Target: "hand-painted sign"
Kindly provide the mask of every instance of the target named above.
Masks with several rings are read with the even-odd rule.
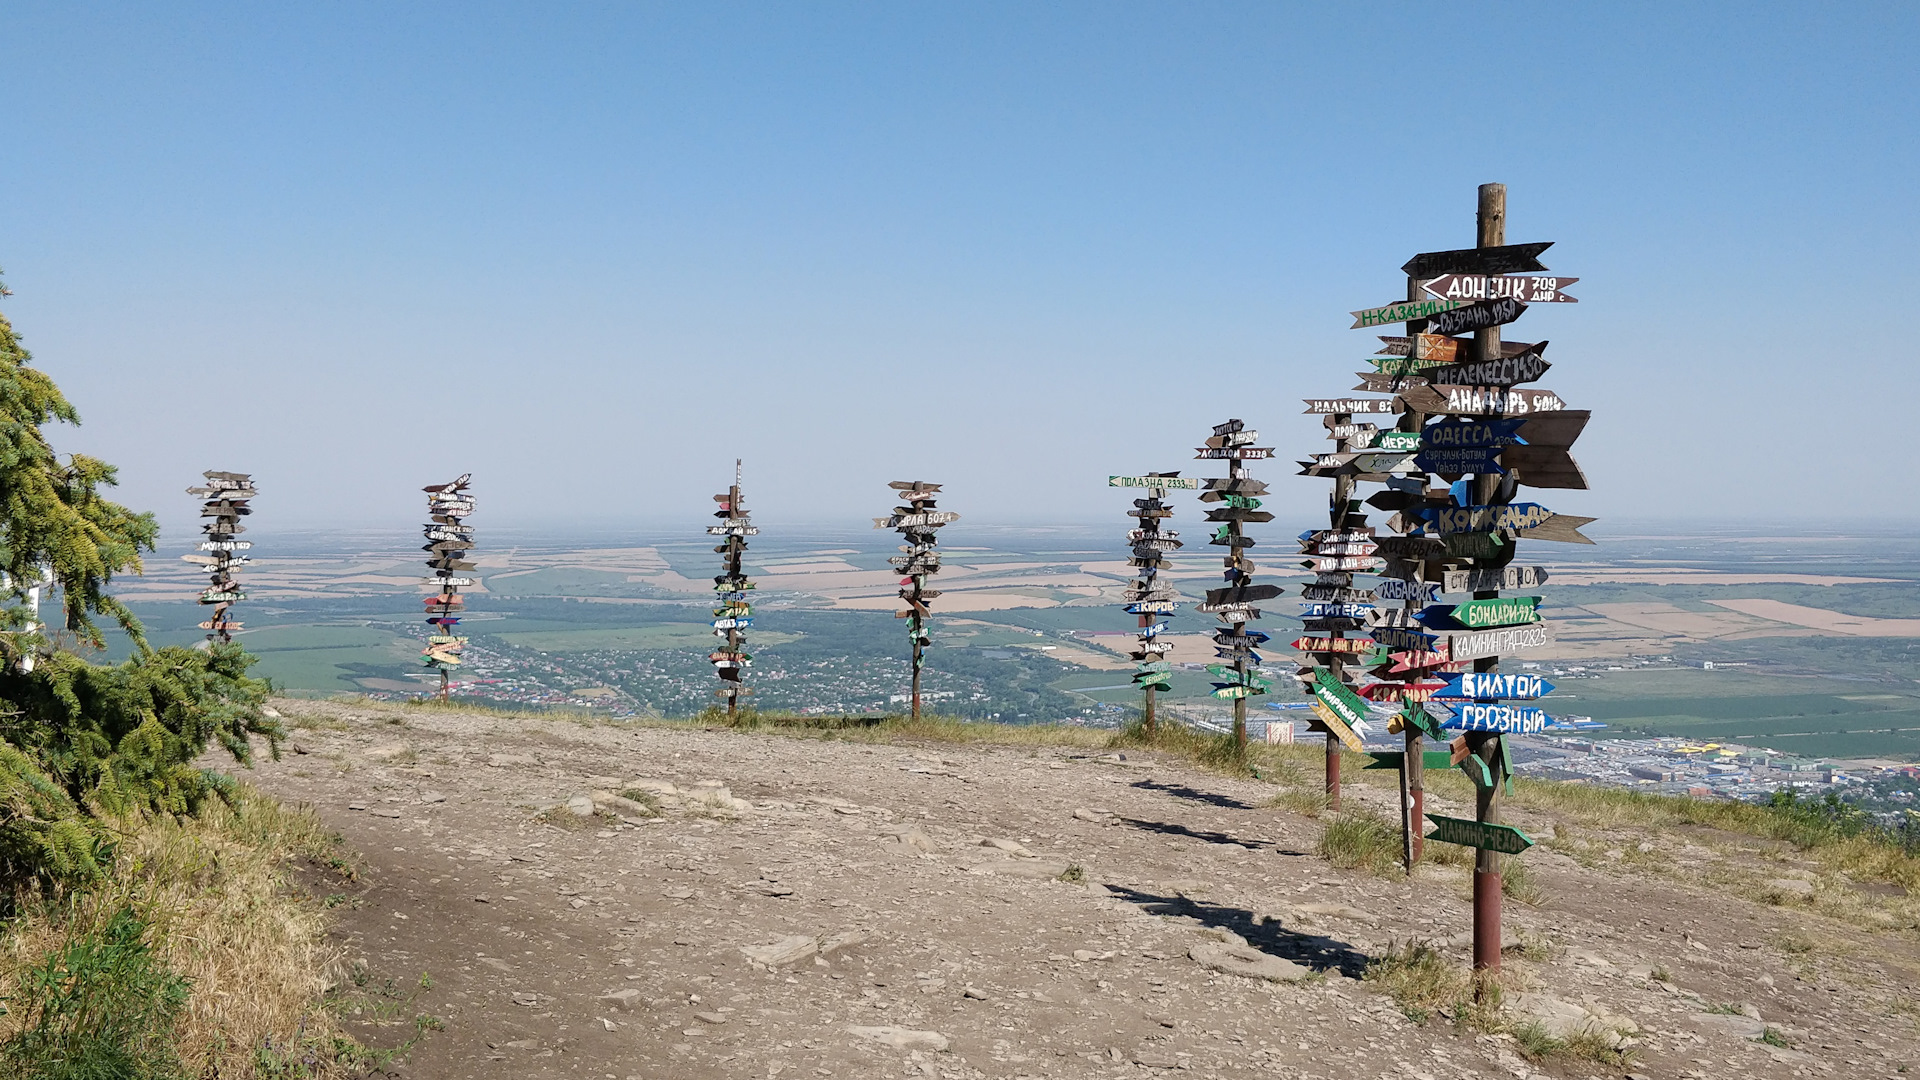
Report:
[[[943,511],[929,511],[909,514],[900,514],[872,519],[876,528],[908,528],[943,525],[958,520],[960,516],[957,512]]]
[[[1303,600],[1339,603],[1355,603],[1370,604],[1379,596],[1373,591],[1342,586],[1309,584],[1302,587],[1302,596]]]
[[[1325,438],[1337,440],[1349,440],[1352,447],[1357,449],[1369,447],[1379,432],[1378,426],[1371,424],[1343,423],[1328,426]]]
[[[473,578],[448,576],[442,577],[437,576],[421,580],[421,584],[455,587],[467,587],[477,585],[479,580]]]
[[[1409,386],[1400,395],[1407,405],[1426,412],[1460,415],[1523,415],[1535,412],[1564,410],[1565,402],[1552,391],[1533,388],[1514,388],[1499,386],[1475,386],[1444,384]]]
[[[1433,669],[1457,667],[1463,662],[1454,662],[1445,651],[1414,650],[1392,653],[1389,658],[1392,662],[1390,673],[1400,673]]]
[[[758,535],[760,530],[756,527],[743,525],[733,526],[720,525],[722,526],[708,526],[706,532],[710,535],[737,535],[741,536]]]
[[[1554,513],[1543,506],[1532,503],[1515,503],[1498,506],[1445,507],[1428,511],[1437,533],[1442,536],[1458,533],[1484,533],[1502,529],[1522,530],[1535,528],[1545,524],[1554,517]]]
[[[1512,297],[1526,303],[1578,302],[1576,298],[1566,295],[1563,290],[1580,279],[1572,277],[1533,276],[1499,276],[1495,275],[1450,273],[1421,283],[1422,290],[1439,299],[1477,301]]]
[[[1549,575],[1543,567],[1511,566],[1486,569],[1443,571],[1442,591],[1452,593],[1538,587],[1548,581]]]
[[[1350,312],[1355,320],[1350,329],[1357,329],[1431,318],[1455,308],[1466,306],[1470,301],[1456,301],[1433,299],[1404,301],[1378,307]]]
[[[1311,711],[1315,714],[1324,730],[1338,738],[1351,752],[1363,752],[1364,742],[1343,717],[1323,700],[1317,699],[1310,704]],[[1361,726],[1366,727],[1362,721]]]
[[[1428,700],[1440,691],[1443,684],[1436,682],[1407,683],[1385,681],[1368,684],[1359,688],[1360,695],[1370,701],[1379,702],[1397,701],[1418,703]]]
[[[1373,642],[1364,638],[1338,638],[1309,636],[1299,638],[1290,643],[1292,648],[1303,652],[1357,654],[1369,652],[1373,647]]]
[[[1435,586],[1427,583],[1388,578],[1384,580],[1372,590],[1373,595],[1381,600],[1410,600],[1422,605],[1430,603],[1438,590]]]
[[[1449,476],[1468,474],[1485,475],[1500,475],[1506,472],[1501,463],[1501,447],[1451,447],[1425,450],[1414,458],[1414,463],[1421,471]]]
[[[1534,843],[1528,835],[1516,827],[1432,814],[1426,814],[1427,818],[1435,825],[1435,831],[1426,835],[1426,839],[1514,855],[1521,854]]]
[[[1400,269],[1409,276],[1424,280],[1436,279],[1449,274],[1499,274],[1540,272],[1548,270],[1537,259],[1554,242],[1542,242],[1422,253],[1413,257]]]
[[[1567,489],[1586,489],[1588,485],[1583,472],[1578,464],[1563,447],[1551,446],[1517,446],[1507,448],[1502,455],[1502,463],[1518,473],[1520,483],[1535,487]]]
[[[1377,626],[1368,630],[1372,640],[1382,646],[1393,649],[1422,652],[1433,651],[1441,651],[1439,636],[1434,634],[1397,627],[1385,626]]]
[[[1450,730],[1465,730],[1520,734],[1533,734],[1545,729],[1550,721],[1548,714],[1538,707],[1482,704],[1461,704],[1450,706],[1454,715],[1442,724]]]
[[[1551,368],[1551,364],[1543,359],[1541,353],[1548,343],[1542,341],[1531,350],[1515,356],[1483,361],[1477,361],[1420,369],[1419,374],[1427,384],[1440,383],[1463,385],[1512,386],[1537,380]]]
[[[1421,448],[1421,434],[1417,432],[1389,431],[1379,433],[1365,446],[1355,447],[1359,449],[1393,452],[1405,452],[1416,451]]]
[[[1201,480],[1197,478],[1183,478],[1175,476],[1109,476],[1109,487],[1135,487],[1192,490],[1201,489]]]
[[[1301,609],[1299,618],[1338,618],[1361,619],[1376,609],[1370,603],[1335,603],[1309,602],[1300,604]]]
[[[1529,700],[1541,698],[1556,689],[1553,684],[1537,674],[1463,672],[1449,678],[1438,696],[1445,698],[1477,699],[1510,699]]]
[[[1302,399],[1307,406],[1304,413],[1334,415],[1392,414],[1400,411],[1394,398],[1338,398],[1334,399]]]
[[[1362,770],[1398,770],[1404,765],[1404,751],[1369,751],[1372,761],[1362,766]],[[1446,769],[1451,767],[1450,754],[1447,750],[1439,751],[1424,751],[1422,757],[1423,767],[1431,769]]]
[[[1501,447],[1521,442],[1522,438],[1517,433],[1525,421],[1518,419],[1475,420],[1449,419],[1428,424],[1420,432],[1420,447],[1424,450],[1481,447]]]
[[[1181,603],[1161,600],[1134,602],[1126,606],[1124,610],[1131,614],[1146,614],[1177,611]]]
[[[1519,318],[1527,310],[1527,305],[1519,300],[1510,297],[1471,303],[1438,313],[1428,320],[1429,333],[1449,336],[1511,323]]]
[[[1428,606],[1416,615],[1421,623],[1431,628],[1452,629],[1480,629],[1531,624],[1541,620],[1537,608],[1541,598],[1536,596],[1513,596],[1468,601],[1460,604]]]
[[[1445,642],[1445,650],[1450,659],[1460,661],[1500,655],[1517,650],[1545,646],[1551,642],[1551,636],[1545,624],[1537,623],[1525,626],[1452,633],[1442,636],[1439,640]],[[1379,638],[1380,631],[1375,631],[1375,638]]]
[[[1273,455],[1273,448],[1263,447],[1239,446],[1241,447],[1196,448],[1195,459],[1234,460],[1267,460]]]

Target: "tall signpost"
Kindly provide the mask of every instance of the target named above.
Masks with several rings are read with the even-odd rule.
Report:
[[[477,566],[465,558],[474,546],[472,528],[462,523],[475,507],[469,490],[470,474],[463,474],[452,482],[422,488],[427,495],[429,520],[423,527],[427,544],[422,548],[430,554],[426,562],[434,574],[423,582],[439,590],[424,598],[429,624],[432,628],[420,660],[439,675],[439,696],[443,702],[449,699],[450,669],[459,666],[467,638],[454,634],[465,600],[458,590],[477,584],[476,579],[462,575]]]
[[[726,700],[728,717],[736,716],[739,697],[752,692],[741,684],[743,670],[750,665],[751,656],[745,652],[745,630],[752,625],[751,608],[748,595],[755,585],[743,573],[743,557],[748,545],[746,537],[758,534],[743,503],[741,488],[741,461],[737,459],[734,481],[728,491],[712,497],[719,506],[713,516],[722,519],[719,524],[707,527],[707,534],[723,538],[713,551],[722,556],[722,573],[714,578],[716,601],[712,626],[715,637],[722,643],[708,656],[723,684],[714,694]]]
[[[1144,691],[1143,724],[1149,739],[1157,733],[1156,692],[1170,689],[1171,664],[1162,658],[1173,646],[1160,638],[1170,625],[1163,619],[1179,609],[1178,593],[1157,581],[1157,572],[1167,566],[1165,555],[1183,546],[1175,531],[1160,529],[1161,522],[1172,517],[1172,508],[1163,502],[1169,489],[1198,490],[1201,480],[1179,478],[1177,471],[1136,476],[1109,476],[1109,487],[1144,488],[1148,496],[1136,500],[1128,515],[1136,519],[1136,527],[1128,532],[1130,551],[1128,563],[1140,576],[1127,586],[1127,612],[1138,616],[1139,637],[1131,657],[1137,664],[1132,681]]]
[[[888,560],[902,575],[899,596],[909,607],[895,615],[907,619],[911,651],[911,716],[916,721],[920,715],[923,650],[930,642],[925,625],[930,615],[929,601],[941,594],[926,588],[928,578],[940,570],[939,554],[936,548],[938,528],[959,519],[958,513],[935,510],[935,504],[941,485],[916,481],[896,481],[889,484],[903,505],[896,506],[891,515],[872,519],[876,528],[894,528],[906,542],[898,549],[904,553]]]
[[[205,485],[187,489],[187,493],[204,499],[201,516],[208,519],[202,527],[205,538],[198,546],[202,554],[186,555],[185,559],[200,566],[210,575],[208,586],[199,595],[199,603],[213,607],[210,619],[199,626],[208,631],[207,640],[230,644],[232,632],[242,626],[229,618],[231,605],[246,598],[234,576],[235,568],[250,561],[244,552],[252,547],[251,542],[236,539],[245,529],[238,520],[252,512],[248,504],[257,493],[248,473],[209,471],[203,473]]]
[[[1278,586],[1255,586],[1251,580],[1256,566],[1246,554],[1256,542],[1243,534],[1245,524],[1271,522],[1273,514],[1259,509],[1267,485],[1251,477],[1244,462],[1271,458],[1273,448],[1252,446],[1259,436],[1236,418],[1214,427],[1204,446],[1196,449],[1197,460],[1226,460],[1229,474],[1225,479],[1208,479],[1201,501],[1224,504],[1209,510],[1205,520],[1219,525],[1208,543],[1224,547],[1224,587],[1212,590],[1196,611],[1215,614],[1226,626],[1214,632],[1215,656],[1229,663],[1209,665],[1209,671],[1222,681],[1213,682],[1213,695],[1233,701],[1233,729],[1236,752],[1244,755],[1247,743],[1246,723],[1247,697],[1265,694],[1272,684],[1256,672],[1263,659],[1255,649],[1268,639],[1264,632],[1247,629],[1247,623],[1262,617],[1254,602],[1280,595]]]
[[[1371,547],[1383,579],[1372,598],[1393,603],[1367,614],[1378,681],[1359,688],[1365,697],[1402,705],[1388,729],[1405,735],[1404,752],[1376,755],[1376,767],[1398,767],[1401,779],[1405,860],[1410,871],[1424,840],[1475,846],[1473,964],[1477,973],[1494,973],[1500,966],[1502,883],[1500,856],[1523,852],[1532,839],[1499,821],[1501,796],[1511,783],[1512,752],[1504,735],[1538,731],[1550,721],[1543,709],[1501,702],[1538,699],[1553,688],[1538,676],[1498,672],[1501,655],[1550,641],[1535,595],[1501,595],[1505,589],[1532,589],[1547,580],[1546,571],[1514,562],[1519,539],[1591,543],[1578,529],[1591,519],[1558,514],[1536,503],[1515,500],[1519,487],[1585,488],[1584,476],[1567,451],[1589,418],[1551,392],[1523,386],[1546,373],[1545,344],[1502,343],[1502,329],[1535,304],[1576,302],[1563,290],[1574,278],[1534,276],[1547,243],[1505,244],[1505,187],[1491,183],[1480,188],[1477,243],[1470,249],[1419,254],[1406,264],[1408,303],[1356,313],[1356,327],[1405,320],[1406,337],[1388,337],[1360,387],[1394,395],[1387,410],[1397,414],[1393,430],[1351,434],[1364,441],[1308,463],[1307,473],[1386,485],[1366,503],[1391,514],[1386,525],[1398,535],[1375,537]],[[1477,788],[1474,819],[1425,814],[1436,829],[1422,838],[1423,770],[1429,766],[1462,768]],[[1427,753],[1423,740],[1459,731],[1445,752]],[[1471,595],[1464,600],[1441,601],[1446,593]]]

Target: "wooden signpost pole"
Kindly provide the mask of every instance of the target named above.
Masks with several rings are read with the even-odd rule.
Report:
[[[916,481],[897,481],[890,484],[903,505],[896,506],[890,516],[873,519],[875,528],[894,528],[908,542],[899,549],[905,554],[888,560],[903,573],[899,595],[908,605],[908,610],[896,613],[896,618],[907,618],[911,649],[911,678],[910,701],[911,717],[917,721],[921,710],[921,676],[925,646],[930,643],[926,630],[926,620],[931,611],[927,604],[940,593],[926,588],[928,578],[941,569],[937,547],[937,529],[960,518],[957,513],[934,509],[941,485]]]
[[[1544,645],[1550,637],[1539,621],[1537,596],[1501,596],[1502,588],[1533,588],[1547,578],[1541,567],[1511,565],[1519,539],[1590,543],[1577,529],[1591,519],[1557,515],[1536,503],[1514,500],[1519,486],[1584,488],[1584,476],[1565,452],[1589,418],[1547,391],[1512,389],[1543,374],[1545,343],[1505,345],[1500,327],[1524,314],[1528,304],[1573,302],[1560,288],[1576,279],[1509,276],[1547,270],[1537,259],[1551,244],[1505,244],[1505,188],[1493,183],[1480,188],[1475,248],[1417,254],[1403,266],[1410,302],[1357,312],[1356,327],[1404,319],[1408,336],[1389,338],[1360,389],[1394,394],[1397,431],[1370,434],[1379,453],[1321,455],[1302,471],[1309,476],[1347,476],[1388,486],[1366,501],[1392,514],[1387,523],[1397,535],[1367,546],[1386,559],[1373,598],[1399,602],[1368,613],[1379,681],[1359,687],[1361,697],[1402,703],[1388,730],[1405,734],[1404,750],[1378,754],[1372,767],[1400,770],[1404,860],[1409,870],[1422,857],[1423,840],[1475,846],[1473,959],[1480,995],[1488,994],[1500,965],[1503,856],[1518,855],[1533,841],[1500,821],[1501,802],[1513,771],[1508,734],[1537,730],[1551,719],[1540,709],[1500,705],[1501,698],[1535,698],[1552,688],[1534,676],[1498,676],[1502,652]],[[1424,814],[1424,767],[1457,765],[1473,779],[1477,794],[1474,820]],[[1389,411],[1363,399],[1308,399],[1308,412]],[[1445,727],[1460,732],[1447,752],[1428,754],[1423,745]],[[1338,687],[1328,664],[1302,672],[1324,691]],[[1472,593],[1466,602],[1434,603],[1437,593]],[[1461,702],[1442,718],[1428,701]],[[1358,531],[1349,519],[1347,534],[1326,539],[1350,542]],[[1308,565],[1323,571],[1339,566],[1323,557]],[[1302,651],[1315,652],[1325,640],[1308,637]],[[1420,836],[1420,818],[1434,822],[1435,832]],[[1444,291],[1440,305],[1421,297]],[[1339,704],[1334,692],[1320,703]]]
[[[752,609],[747,597],[754,584],[744,575],[743,560],[748,544],[747,537],[759,531],[751,524],[749,511],[744,507],[741,487],[742,461],[736,458],[734,481],[728,491],[713,497],[718,506],[713,516],[721,519],[720,523],[706,528],[709,535],[721,537],[713,552],[722,555],[722,573],[714,579],[716,598],[714,633],[722,644],[708,657],[723,685],[714,694],[725,699],[729,720],[737,716],[739,698],[752,692],[742,684],[744,668],[750,666],[751,658],[745,651],[745,631],[752,623]]]
[[[1280,593],[1277,586],[1253,586],[1251,580],[1255,565],[1245,552],[1256,543],[1244,535],[1244,524],[1271,521],[1273,514],[1259,509],[1265,484],[1252,478],[1244,462],[1271,457],[1271,448],[1252,446],[1259,435],[1234,418],[1215,427],[1205,446],[1196,449],[1197,459],[1228,461],[1228,476],[1223,480],[1210,480],[1202,501],[1224,503],[1206,514],[1206,521],[1220,524],[1209,543],[1228,548],[1223,560],[1225,587],[1210,591],[1207,602],[1196,610],[1213,613],[1229,628],[1215,631],[1216,656],[1232,661],[1230,666],[1214,665],[1209,669],[1226,681],[1214,683],[1213,695],[1233,701],[1233,736],[1236,754],[1244,757],[1247,745],[1247,698],[1265,694],[1270,683],[1256,671],[1262,659],[1254,648],[1266,640],[1265,633],[1247,630],[1247,624],[1262,615],[1254,602]]]
[[[186,560],[200,565],[210,576],[208,586],[200,595],[199,603],[214,607],[209,620],[200,624],[200,628],[208,630],[207,641],[230,644],[233,631],[242,627],[228,616],[232,605],[246,596],[234,576],[235,568],[251,560],[243,552],[251,548],[251,542],[235,539],[244,530],[238,519],[251,513],[249,502],[257,494],[249,474],[207,470],[204,486],[187,489],[188,493],[203,498],[202,517],[211,519],[201,526],[206,539],[199,544],[200,554],[185,556]]]
[[[1476,972],[1497,973],[1500,967],[1503,911],[1502,853],[1483,848],[1477,851],[1472,893],[1474,917],[1473,966]],[[1468,751],[1480,759],[1494,782],[1477,787],[1476,822],[1498,824],[1500,813],[1502,734],[1495,732],[1468,733]],[[1476,247],[1481,250],[1505,245],[1506,191],[1504,183],[1479,186]],[[1475,331],[1476,358],[1483,361],[1501,356],[1501,327],[1493,326]],[[1501,480],[1498,474],[1482,474],[1474,477],[1474,505],[1488,505],[1493,502]],[[1500,660],[1496,655],[1475,660],[1476,672],[1496,672]],[[1474,592],[1475,600],[1498,597],[1499,589]],[[1488,992],[1484,980],[1477,988],[1477,997]]]
[[[473,547],[473,530],[463,522],[475,506],[469,490],[471,474],[463,474],[451,482],[422,488],[428,498],[429,521],[423,526],[429,558],[425,561],[435,574],[422,583],[438,587],[439,592],[424,599],[432,628],[421,660],[439,675],[439,698],[444,702],[450,698],[450,670],[460,664],[467,638],[453,634],[465,602],[459,589],[476,584],[476,579],[461,575],[475,567],[466,557]]]
[[[1160,529],[1161,522],[1172,515],[1171,507],[1164,502],[1169,488],[1198,489],[1199,481],[1179,478],[1178,472],[1155,472],[1140,476],[1109,476],[1109,487],[1144,488],[1148,497],[1135,500],[1135,509],[1128,512],[1137,522],[1129,532],[1129,564],[1140,576],[1127,587],[1128,611],[1138,616],[1139,637],[1131,657],[1138,664],[1132,679],[1144,691],[1143,728],[1149,740],[1157,734],[1156,692],[1169,689],[1170,664],[1163,659],[1167,646],[1159,638],[1168,627],[1163,618],[1176,612],[1180,604],[1171,598],[1173,591],[1157,582],[1157,572],[1166,565],[1166,554],[1183,546],[1175,531]]]

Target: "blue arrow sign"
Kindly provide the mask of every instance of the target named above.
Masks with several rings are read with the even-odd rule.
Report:
[[[1337,603],[1309,602],[1300,604],[1302,618],[1362,618],[1375,610],[1374,605],[1362,603]]]
[[[1139,632],[1142,637],[1149,638],[1157,636],[1170,628],[1170,622],[1162,621],[1140,629]]]
[[[1504,470],[1496,459],[1500,451],[1498,446],[1438,448],[1423,450],[1413,458],[1415,466],[1427,472],[1446,475],[1469,474],[1504,474]]]
[[[1449,677],[1444,687],[1435,693],[1434,697],[1450,699],[1513,699],[1530,700],[1540,698],[1554,691],[1555,685],[1538,675],[1533,674],[1464,672]]]
[[[1535,707],[1477,704],[1451,705],[1452,715],[1442,725],[1448,729],[1523,734],[1537,733],[1548,725],[1550,718],[1545,710]]]

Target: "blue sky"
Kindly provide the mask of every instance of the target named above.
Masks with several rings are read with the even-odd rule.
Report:
[[[1288,459],[1327,447],[1298,399],[1346,392],[1373,342],[1345,313],[1400,298],[1408,255],[1472,244],[1475,185],[1508,183],[1510,241],[1556,240],[1545,264],[1580,279],[1577,305],[1536,305],[1508,336],[1553,342],[1545,386],[1596,417],[1576,449],[1594,490],[1538,493],[1552,508],[1619,521],[1665,518],[1851,522],[1920,516],[1897,425],[1916,395],[1915,5],[1345,5],[1213,4],[703,5],[9,5],[0,16],[6,54],[0,235],[9,316],[84,415],[58,442],[121,464],[126,502],[160,511],[171,535],[192,526],[185,486],[204,468],[252,470],[261,481],[260,524],[402,529],[418,517],[420,485],[474,472],[482,527],[676,526],[698,516],[744,455],[751,503],[769,525],[842,524],[885,511],[889,479],[945,481],[951,507],[983,523],[1121,520],[1108,472],[1219,469],[1190,457],[1211,424],[1242,416]],[[1258,469],[1290,517],[1324,506],[1326,482],[1296,477],[1285,460]]]

